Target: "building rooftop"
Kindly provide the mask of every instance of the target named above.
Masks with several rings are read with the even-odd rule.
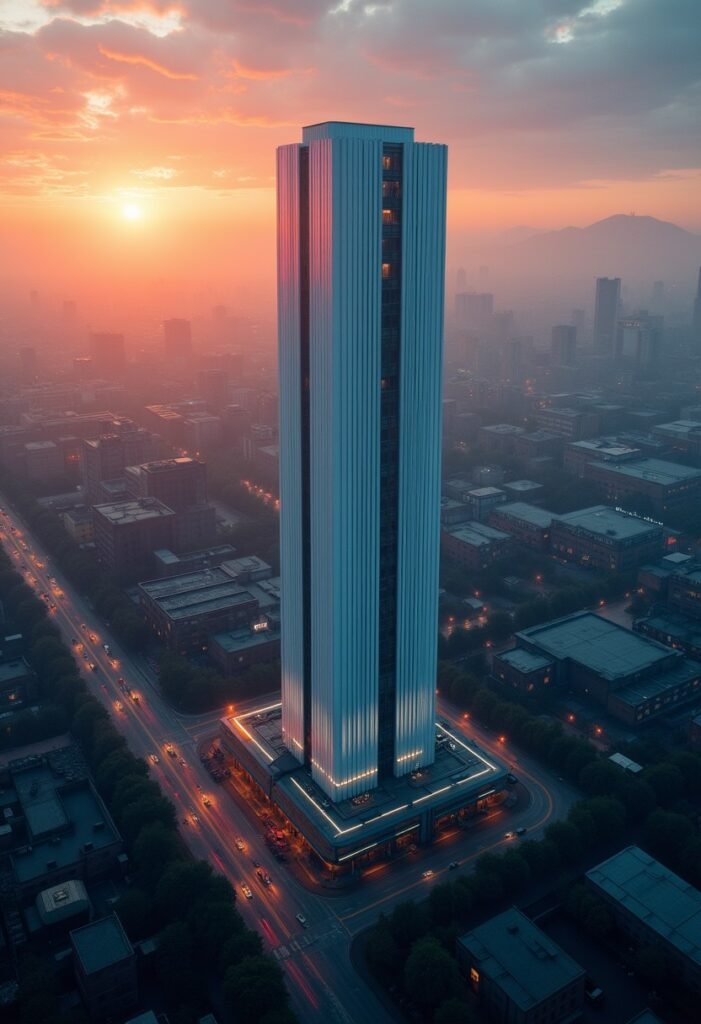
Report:
[[[656,425],[653,429],[653,433],[658,433],[674,437],[686,437],[690,433],[696,433],[701,431],[701,422],[695,420],[685,419]]]
[[[41,891],[36,898],[36,907],[41,921],[45,924],[50,924],[90,908],[90,903],[84,883],[79,879],[61,882]]]
[[[29,767],[12,772],[12,779],[25,820],[31,845],[18,848],[12,852],[13,870],[20,884],[29,883],[45,874],[48,864],[56,865],[52,870],[71,866],[79,861],[85,848],[100,849],[119,841],[119,835],[91,785],[86,781],[77,782],[57,776],[44,760],[37,760]]]
[[[165,518],[175,516],[174,512],[157,499],[144,497],[93,506],[95,513],[108,521],[115,526],[123,526],[150,519]]]
[[[509,502],[501,505],[495,510],[496,514],[518,521],[527,523],[534,526],[545,529],[551,526],[553,519],[556,518],[553,513],[539,507],[523,502]]]
[[[134,955],[134,950],[116,914],[112,914],[107,917],[92,922],[70,932],[70,936],[73,947],[85,975],[95,974]]]
[[[677,659],[668,669],[650,678],[645,678],[631,683],[615,693],[616,700],[623,702],[634,708],[638,708],[662,696],[667,692],[675,689],[685,683],[701,677],[701,664],[690,659],[682,657]]]
[[[508,423],[500,423],[491,425],[483,426],[481,430],[488,433],[498,435],[521,435],[525,433],[525,428]]]
[[[56,449],[57,445],[52,441],[47,440],[43,441],[28,442],[25,446],[25,449],[32,451],[38,451],[43,450]]]
[[[307,144],[311,142],[324,139],[347,138],[359,138],[369,140],[373,139],[391,143],[410,143],[414,141],[414,127],[389,126],[341,121],[329,121],[303,126],[303,143]]]
[[[583,440],[572,442],[567,445],[567,449],[589,453],[593,456],[595,455],[607,458],[620,458],[624,456],[631,457],[635,456],[639,454],[639,449],[625,445],[611,438],[591,438],[593,439]]]
[[[651,523],[636,516],[602,505],[598,505],[557,516],[558,521],[575,530],[605,539],[610,538],[612,542],[619,541],[640,540],[644,538],[654,539],[655,535],[661,537],[662,529],[658,524]]]
[[[685,956],[701,966],[701,892],[683,880],[636,846],[629,846],[586,873],[587,879],[619,904],[630,914]]]
[[[500,488],[489,486],[484,486],[486,487],[475,488],[468,491],[466,495],[470,498],[482,499],[490,497],[494,497],[505,494]]]
[[[511,909],[489,920],[458,940],[459,944],[468,951],[477,969],[502,989],[510,1000],[525,1012],[584,976],[584,969],[557,945],[518,909]]]
[[[505,532],[475,521],[470,522],[448,529],[447,532],[462,542],[477,547],[487,547],[496,542],[511,540],[511,536]]]
[[[521,480],[510,481],[503,484],[503,487],[518,492],[530,492],[543,489],[543,485],[534,481],[523,479]]]
[[[25,659],[20,657],[0,663],[0,686],[24,679],[33,674],[31,669]]]
[[[517,647],[511,650],[503,652],[495,656],[495,660],[502,661],[510,665],[518,671],[523,673],[527,673],[547,668],[553,664],[552,660],[541,654]]]
[[[211,643],[216,643],[225,653],[229,654],[257,647],[280,639],[280,625],[274,621],[268,621],[247,626],[234,630],[215,634],[211,639]]]
[[[256,575],[265,574],[269,577],[272,573],[271,566],[261,558],[255,555],[250,555],[233,559],[229,559],[222,563],[222,567],[234,577],[245,576],[250,577]]]
[[[208,613],[220,608],[249,603],[256,599],[252,593],[236,582],[234,578],[221,567],[218,566],[197,571],[140,583],[139,588],[144,595],[159,606],[162,611],[172,620],[178,620]]]
[[[663,634],[669,638],[669,642],[676,645],[682,644],[701,649],[701,622],[683,614],[665,610],[659,612],[653,611],[650,615],[635,621],[634,628],[643,631],[647,628]]]
[[[674,652],[661,644],[632,632],[619,625],[589,611],[584,611],[518,632],[516,636],[519,641],[535,645],[542,651],[560,660],[570,659],[609,680],[629,676],[674,657]]]
[[[655,458],[639,459],[614,465],[604,462],[594,462],[593,465],[607,470],[608,472],[644,480],[665,486],[670,486],[701,478],[701,469],[691,467]]]
[[[386,831],[389,818],[397,829],[402,823],[413,819],[426,804],[438,806],[463,803],[473,795],[478,799],[493,793],[495,785],[504,781],[509,769],[491,754],[487,754],[439,720],[436,724],[437,733],[445,735],[448,742],[436,749],[435,762],[410,775],[388,779],[381,785],[371,790],[367,802],[350,799],[337,803],[331,803],[313,781],[307,770],[291,757],[282,741],[281,706],[279,702],[249,712],[221,719],[221,727],[272,775],[274,782],[329,841],[340,848],[350,844],[359,849]]]

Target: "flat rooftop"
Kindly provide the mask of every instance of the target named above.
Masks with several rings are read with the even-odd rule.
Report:
[[[228,654],[250,649],[280,640],[280,629],[279,624],[271,623],[264,628],[247,627],[215,634],[211,639],[211,643],[216,643],[222,650]]]
[[[369,140],[374,139],[390,143],[408,143],[414,141],[414,127],[409,127],[382,125],[341,121],[329,121],[320,123],[304,126],[302,132],[303,143],[307,144],[316,140],[340,138],[357,138]]]
[[[172,517],[176,514],[156,498],[135,498],[111,503],[104,503],[93,507],[95,512],[115,526],[123,526],[151,519]]]
[[[240,715],[223,718],[220,723],[274,779],[275,783],[327,839],[330,843],[340,846],[352,843],[359,848],[378,835],[384,834],[389,826],[398,826],[417,815],[427,803],[443,804],[492,794],[496,782],[503,782],[508,772],[507,766],[438,720],[435,731],[447,740],[437,747],[434,764],[402,777],[390,779],[370,791],[365,801],[354,798],[333,804],[312,779],[310,773],[290,755],[282,740],[281,704],[277,702]]]
[[[249,603],[257,599],[250,591],[239,584],[230,574],[220,567],[213,567],[193,572],[140,583],[139,588],[147,598],[154,602],[171,620],[178,620],[208,613],[218,609]]]
[[[134,950],[116,914],[112,914],[107,917],[92,922],[70,932],[71,941],[85,975],[95,974],[134,955]]]
[[[527,673],[547,668],[553,664],[552,659],[545,656],[528,650],[524,648],[516,648],[495,655],[495,660],[502,661],[513,667],[518,671],[523,673]]]
[[[478,499],[498,496],[504,494],[503,490],[499,488],[490,486],[472,489],[467,492],[468,497]]]
[[[27,678],[33,674],[27,662],[21,657],[0,663],[0,686],[6,684]]]
[[[662,529],[659,525],[648,522],[633,515],[602,505],[597,505],[558,516],[557,521],[577,531],[587,533],[594,537],[616,541],[652,540],[658,534],[661,538]]]
[[[550,527],[555,517],[553,513],[525,502],[511,502],[499,505],[495,511],[498,515],[520,522],[535,526],[539,528],[546,529]]]
[[[587,880],[617,903],[642,924],[697,965],[701,967],[701,892],[686,882],[636,846],[629,846],[586,873]]]
[[[515,907],[511,908],[458,939],[458,943],[467,951],[480,972],[499,986],[522,1011],[527,1012],[542,1002],[583,977],[585,970]]]
[[[525,429],[522,427],[507,423],[501,423],[481,427],[481,430],[488,433],[498,435],[521,435],[525,433]]]
[[[641,629],[649,628],[670,638],[670,642],[692,646],[701,649],[701,622],[692,618],[679,613],[663,611],[658,613],[654,611],[649,615],[635,622],[635,629]]]
[[[523,479],[510,481],[503,484],[503,487],[518,492],[530,492],[543,489],[543,485],[534,481]]]
[[[494,543],[511,540],[510,534],[475,521],[471,521],[447,530],[449,534],[464,543],[476,547],[486,547]]]
[[[13,868],[20,885],[44,876],[49,862],[54,862],[57,870],[72,865],[81,859],[85,844],[92,844],[92,849],[100,849],[119,841],[119,835],[88,781],[66,782],[55,775],[46,763],[42,762],[29,768],[12,772],[12,779],[30,834],[30,845],[16,849],[12,853]]]
[[[595,455],[612,457],[633,456],[639,454],[639,449],[628,446],[609,438],[595,438],[568,443],[567,449],[588,453]]]
[[[701,664],[685,657],[677,659],[668,669],[650,678],[640,680],[631,683],[615,693],[615,698],[634,708],[638,708],[676,688],[701,677]]]
[[[604,462],[595,462],[591,464],[613,473],[651,482],[664,486],[670,486],[701,478],[701,470],[691,467],[655,458],[639,459],[614,465]]]
[[[674,658],[675,652],[659,643],[632,632],[619,625],[589,611],[584,611],[518,632],[516,636],[518,640],[535,646],[541,651],[559,660],[570,659],[609,680],[626,677]]]

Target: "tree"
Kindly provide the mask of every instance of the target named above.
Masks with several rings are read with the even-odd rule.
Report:
[[[261,956],[245,957],[238,965],[227,969],[224,981],[224,997],[238,1024],[257,1024],[266,1013],[271,1013],[287,1006],[288,997],[280,968],[269,958]]]
[[[405,992],[411,1001],[425,1012],[434,1011],[442,1002],[455,994],[458,986],[457,964],[434,937],[427,936],[414,943],[405,965],[403,975]]]
[[[669,762],[663,762],[645,770],[644,781],[650,786],[654,793],[658,804],[662,807],[668,807],[681,796],[685,795],[685,780],[680,768]]]
[[[452,921],[454,912],[453,893],[453,886],[448,882],[435,886],[431,891],[429,897],[429,910],[432,920],[436,924],[448,924]]]
[[[476,1020],[468,1004],[461,999],[454,997],[443,1001],[439,1006],[434,1015],[433,1020],[433,1024],[473,1024]]]
[[[245,927],[241,918],[239,916],[239,930],[230,935],[221,950],[219,960],[224,974],[228,967],[235,966],[245,958],[263,955],[263,943],[259,934]]]
[[[150,823],[159,822],[168,827],[175,828],[175,809],[168,799],[162,796],[146,797],[130,804],[121,816],[120,826],[126,840],[132,844],[143,827]]]
[[[168,996],[169,1000],[187,1002],[196,1001],[202,996],[204,979],[201,974],[194,969],[194,949],[190,931],[182,921],[176,921],[165,928],[158,936],[158,946],[156,962],[159,978],[164,991]]]
[[[419,905],[410,900],[397,905],[394,909],[389,920],[392,935],[399,946],[406,948],[425,933],[429,927],[428,913],[424,904]]]
[[[182,857],[184,851],[177,832],[160,822],[147,823],[139,832],[134,842],[133,857],[139,882],[148,890],[154,890],[166,867],[174,861]]]
[[[656,857],[664,861],[669,861],[676,864],[677,856],[694,834],[694,828],[692,823],[686,816],[663,810],[657,810],[650,814],[645,822],[643,844]]]
[[[210,865],[203,861],[176,861],[166,868],[156,888],[155,897],[156,906],[163,920],[168,920],[181,913],[181,908],[187,907],[196,901],[207,890],[213,873]]]
[[[395,980],[400,969],[402,961],[401,952],[395,940],[389,922],[383,913],[376,925],[372,928],[365,947],[365,958],[370,970],[385,983],[390,983]]]
[[[114,908],[129,937],[133,940],[138,940],[147,936],[153,928],[153,909],[151,900],[143,889],[132,887],[122,894]]]
[[[549,824],[545,831],[545,837],[554,843],[558,850],[562,862],[566,864],[571,861],[576,861],[582,852],[582,838],[578,829],[570,821],[559,821]]]

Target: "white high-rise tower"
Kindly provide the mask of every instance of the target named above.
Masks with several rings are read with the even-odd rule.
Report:
[[[447,147],[414,142],[413,129],[330,122],[304,128],[302,143],[278,149],[278,312],[279,318],[283,736],[290,753],[311,767],[313,778],[334,802],[375,787],[387,775],[402,775],[434,760],[440,485],[440,451]]]

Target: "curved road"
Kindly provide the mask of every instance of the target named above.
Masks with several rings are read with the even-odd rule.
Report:
[[[525,785],[514,810],[499,809],[469,830],[444,834],[432,847],[368,869],[359,885],[331,892],[302,886],[293,873],[275,860],[265,844],[261,825],[248,808],[241,808],[232,787],[217,787],[197,758],[197,742],[216,733],[220,713],[181,717],[161,698],[145,664],[122,651],[84,599],[68,585],[18,517],[7,505],[0,519],[0,539],[18,569],[38,594],[44,592],[55,606],[51,613],[66,642],[79,641],[72,647],[95,696],[104,704],[134,753],[147,759],[152,773],[176,807],[182,834],[193,854],[209,861],[236,887],[238,907],[247,924],[258,931],[285,971],[293,1008],[304,1023],[389,1024],[392,1018],[354,971],[350,962],[350,939],[403,900],[423,898],[429,888],[445,879],[451,861],[459,861],[460,870],[469,870],[479,854],[508,845],[503,832],[523,826],[536,836],[551,819],[564,815],[577,794],[551,777],[526,757],[509,755],[508,748],[487,732],[465,721],[458,710],[440,701],[439,714],[492,753],[513,763],[513,771]],[[267,889],[256,876],[257,863],[274,879]],[[119,688],[119,679],[141,696],[138,704]],[[421,874],[430,867],[434,876],[427,881]],[[165,744],[172,744],[176,757],[169,756]],[[251,889],[250,900],[241,889],[244,883]],[[244,850],[237,850],[236,839],[241,840]],[[211,806],[202,803],[206,794]],[[111,656],[102,647],[109,644]]]

